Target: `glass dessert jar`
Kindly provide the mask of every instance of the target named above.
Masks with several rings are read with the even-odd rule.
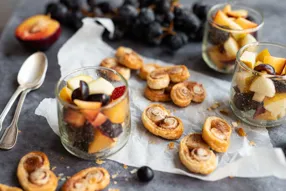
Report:
[[[280,125],[286,122],[285,113],[286,115],[286,47],[281,45],[269,43],[257,42],[243,46],[237,54],[236,63],[236,67],[232,82],[230,94],[230,105],[235,115],[245,122],[255,126],[271,127]]]
[[[209,67],[219,72],[226,73],[233,73],[235,65],[236,54],[241,47],[249,43],[255,42],[259,39],[262,27],[264,23],[263,19],[263,15],[257,11],[245,6],[237,4],[217,4],[210,9],[208,13],[206,22],[202,46],[202,57]]]
[[[84,159],[93,160],[99,158],[104,158],[118,151],[127,143],[131,130],[128,85],[127,81],[118,73],[111,69],[100,67],[86,67],[74,71],[63,77],[58,81],[55,92],[57,100],[58,121],[60,133],[60,138],[63,145],[71,154]]]

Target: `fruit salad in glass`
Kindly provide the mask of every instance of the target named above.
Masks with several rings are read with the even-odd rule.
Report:
[[[254,126],[263,126],[268,127],[282,125],[286,120],[286,47],[281,45],[268,43],[263,43],[255,42],[257,43],[252,43],[245,46],[240,49],[237,55],[236,63],[237,63],[236,69],[233,77],[231,91],[231,97],[230,104],[233,111],[240,119]]]
[[[81,158],[93,160],[97,158],[105,158],[121,149],[127,143],[131,128],[130,121],[130,113],[128,87],[127,81],[118,73],[111,69],[100,67],[86,67],[75,71],[61,78],[58,83],[56,89],[56,94],[58,106],[58,119],[61,141],[64,147],[71,153]],[[114,81],[114,76],[118,77]]]
[[[253,42],[257,42],[260,34],[259,34],[264,23],[263,20],[263,16],[258,12],[246,6],[235,4],[219,4],[212,7],[208,13],[206,22],[202,47],[202,55],[204,60],[209,67],[219,72],[226,73],[232,73],[234,70],[236,55],[239,49],[245,45]]]

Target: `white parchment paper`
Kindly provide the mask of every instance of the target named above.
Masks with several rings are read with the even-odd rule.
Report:
[[[169,141],[159,138],[149,133],[143,126],[141,119],[142,112],[151,102],[143,97],[143,91],[146,83],[135,76],[132,76],[129,82],[130,89],[132,130],[130,139],[125,147],[119,152],[109,158],[110,159],[127,165],[139,167],[146,164],[156,170],[172,173],[181,174],[209,181],[215,181],[229,176],[242,177],[255,177],[274,176],[286,179],[286,164],[285,157],[282,150],[278,148],[273,148],[270,139],[268,132],[265,128],[256,128],[250,127],[245,124],[241,124],[247,134],[246,138],[238,136],[234,129],[231,138],[231,144],[227,153],[221,154],[217,154],[219,162],[218,167],[214,172],[207,176],[190,173],[179,161],[178,150],[179,140],[175,142],[175,149],[168,149],[168,145]],[[96,66],[106,57],[114,56],[115,50],[102,41],[101,36],[104,30],[103,26],[95,23],[94,19],[86,18],[84,21],[84,26],[70,39],[63,45],[58,54],[58,61],[61,68],[61,75],[63,76],[75,69],[86,66]],[[184,123],[185,131],[183,136],[193,132],[200,132],[205,119],[209,116],[214,115],[225,118],[230,123],[237,119],[233,116],[225,116],[220,113],[219,109],[208,111],[207,109],[216,102],[222,103],[221,108],[228,108],[228,99],[231,83],[217,79],[192,71],[190,71],[191,75],[190,80],[194,80],[203,84],[207,92],[207,99],[201,104],[192,104],[185,108],[179,108],[170,103],[164,104],[166,108],[171,110],[173,115],[180,117]],[[56,110],[56,99],[49,98],[42,101],[36,110],[35,113],[46,118],[48,123],[55,133],[59,135]],[[108,19],[100,19],[100,22],[112,32],[114,28],[113,23]],[[161,61],[148,58],[144,58],[145,63],[154,62],[163,65],[168,64]],[[251,145],[249,141],[253,141],[256,145]]]

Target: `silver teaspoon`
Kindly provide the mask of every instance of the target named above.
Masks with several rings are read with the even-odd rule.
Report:
[[[0,148],[3,149],[9,149],[13,148],[16,143],[17,140],[18,130],[17,124],[23,104],[27,94],[28,93],[32,90],[38,89],[42,84],[44,82],[46,71],[47,71],[48,63],[47,59],[44,53],[40,52],[37,52],[28,58],[23,65],[18,75],[18,79],[19,85],[20,83],[23,88],[23,92],[18,103],[13,119],[11,123],[5,130],[0,140]],[[21,84],[20,82],[26,82]]]

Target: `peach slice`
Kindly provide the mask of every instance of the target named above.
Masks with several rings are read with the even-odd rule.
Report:
[[[227,17],[227,15],[220,10],[216,13],[216,14],[214,18],[214,22],[219,25],[221,26],[228,27],[231,29],[238,30],[242,30],[242,27],[241,27],[236,23]]]
[[[61,28],[59,22],[50,18],[49,16],[45,15],[36,15],[27,19],[23,22],[16,28],[15,35],[18,40],[26,46],[35,50],[47,50],[50,46],[56,42],[59,37],[61,33]]]
[[[248,15],[248,11],[241,9],[239,10],[232,10],[228,12],[227,11],[227,16],[239,18],[239,17],[246,18]]]
[[[107,116],[112,123],[120,123],[124,122],[127,115],[128,115],[129,107],[128,99],[126,97],[125,99],[113,106],[109,108],[104,109],[103,112],[104,115]]]
[[[256,61],[259,61],[263,63],[264,61],[264,57],[267,56],[271,56],[269,50],[267,49],[262,50],[258,55],[257,54]]]
[[[240,39],[239,43],[240,47],[245,46],[247,44],[254,43],[252,42],[257,42],[257,41],[254,37],[253,35],[249,34],[245,35],[242,39]],[[250,47],[249,46],[248,51],[255,51],[255,47]],[[252,49],[252,50],[249,49],[253,48]]]
[[[83,126],[85,122],[85,118],[83,114],[80,112],[76,110],[70,109],[64,109],[64,115],[63,117],[65,122],[73,126],[74,127],[81,127]]]
[[[75,98],[74,103],[82,110],[80,110],[91,123],[92,123],[98,114],[100,110],[102,103],[100,102],[94,102],[84,101],[76,99]]]
[[[228,14],[226,13],[231,12],[231,6],[232,5],[228,4],[223,8],[222,12],[223,10],[223,13]]]
[[[91,124],[95,127],[97,127],[103,124],[107,119],[107,118],[104,114],[100,113],[99,112],[95,119]]]
[[[90,76],[84,75],[80,75],[73,77],[68,80],[67,83],[67,87],[71,89],[71,90],[75,90],[75,89],[79,88],[80,84],[80,81],[83,81],[87,83],[91,82],[94,79]]]
[[[218,66],[219,68],[219,66],[223,67],[223,64],[220,64],[220,62],[230,62],[235,60],[235,57],[229,57],[224,51],[224,49],[222,53],[220,46],[219,48],[219,46],[216,46],[212,47],[208,49],[208,53],[212,61],[216,63]]]
[[[239,18],[234,21],[236,23],[244,29],[248,29],[257,27],[258,25],[255,23],[248,20],[244,18],[240,18],[242,17]]]
[[[89,144],[88,151],[89,154],[95,153],[100,151],[104,149],[112,147],[116,142],[116,139],[105,136],[99,129],[95,129],[94,138],[94,140]]]
[[[62,88],[59,94],[60,98],[64,101],[70,103],[72,103],[72,97],[71,99],[72,95],[72,90],[71,90],[66,86]]]
[[[283,70],[280,75],[286,75],[286,64]]]
[[[240,58],[240,60],[246,64],[249,68],[253,69],[255,64],[256,54],[257,53],[246,51],[244,51]]]
[[[285,58],[281,58],[272,56],[265,56],[264,59],[263,63],[264,62],[265,64],[269,64],[269,65],[273,66],[276,72],[276,74],[280,75],[282,72],[286,64],[286,60]]]
[[[241,71],[243,72],[238,72],[235,77],[237,86],[241,93],[245,93],[249,92],[249,89],[251,84],[255,77],[251,72]]]
[[[224,48],[225,51],[228,56],[229,57],[235,59],[236,57],[236,55],[239,49],[238,43],[233,39],[235,38],[229,37],[229,39],[223,44]]]
[[[286,105],[286,93],[278,93],[274,96],[275,97],[269,98],[266,97],[264,101],[264,107],[267,111],[271,112],[272,116],[277,117],[282,115],[283,116],[285,115]]]

